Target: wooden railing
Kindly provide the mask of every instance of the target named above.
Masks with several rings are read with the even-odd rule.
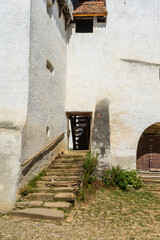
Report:
[[[64,137],[65,132],[63,132],[63,133],[59,135],[59,136],[46,146],[40,151],[28,160],[26,161],[22,164],[21,165],[22,167],[28,164],[34,159],[41,155],[42,154],[47,150],[50,148],[56,143],[63,137]]]

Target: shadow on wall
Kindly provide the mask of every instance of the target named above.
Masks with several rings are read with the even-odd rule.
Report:
[[[54,149],[64,138],[64,136],[62,136],[61,139],[60,139],[53,145],[48,149],[46,150],[32,161],[22,170],[22,175],[25,176],[26,176],[26,175],[31,169],[33,165],[40,161]]]
[[[99,154],[99,163],[100,161],[103,166],[101,167],[107,166],[109,163],[110,144],[110,127],[109,108],[109,102],[107,99],[103,99],[105,100],[98,101],[95,108],[94,125],[92,131],[92,151]]]
[[[64,18],[62,16],[63,14],[60,15],[59,12],[59,10],[55,8],[55,5],[59,3],[56,2],[51,0],[43,0],[44,3],[46,8],[46,14],[48,14],[48,19],[49,17],[51,22],[53,17],[57,27],[57,30],[58,28],[61,34],[61,36],[66,42],[66,38],[65,23],[65,19],[62,25],[62,22],[61,24],[60,18]],[[59,9],[59,6],[58,7]]]
[[[93,27],[96,28],[106,28],[107,22],[98,22],[94,23]],[[107,20],[106,19],[106,21],[107,21]]]

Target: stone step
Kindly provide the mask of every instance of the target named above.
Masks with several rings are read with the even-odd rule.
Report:
[[[160,183],[160,179],[156,179],[150,178],[152,179],[148,178],[143,178],[142,181],[144,182],[153,184],[154,183]]]
[[[156,187],[154,186],[159,187],[160,187],[160,183],[158,182],[159,183],[154,182],[148,183],[144,181],[143,180],[144,185],[154,187],[152,186]]]
[[[61,209],[67,211],[69,211],[71,209],[72,205],[70,202],[45,202],[43,206],[46,208],[52,208]]]
[[[82,177],[80,176],[54,176],[53,179],[54,177],[54,181],[78,181],[78,182],[82,180]]]
[[[58,193],[56,194],[55,195],[55,199],[56,201],[60,201],[73,202],[75,199],[75,195],[72,193]]]
[[[82,176],[83,174],[83,172],[76,172],[70,173],[69,171],[67,172],[61,172],[53,171],[50,171],[46,172],[47,176]]]
[[[53,176],[43,176],[42,178],[41,176],[41,181],[52,181],[53,180]]]
[[[160,179],[160,176],[150,175],[141,175],[141,177],[140,175],[141,179]]]
[[[54,201],[54,194],[52,193],[31,193],[27,195],[26,199],[30,200],[39,201]]]
[[[78,182],[68,181],[52,181],[54,182],[49,182],[45,184],[48,186],[63,187],[67,187],[78,186],[79,185]]]
[[[28,202],[17,202],[15,205],[15,207],[19,209],[30,208],[30,207],[33,208],[33,207],[36,208],[43,208],[41,207],[50,208],[57,208],[57,209],[61,208],[63,210],[69,211],[71,209],[72,205],[70,202],[44,202],[43,204],[43,201],[32,201]]]
[[[72,164],[68,163],[70,164],[65,163],[67,164],[54,164],[50,166],[50,168],[59,169],[59,168],[62,169],[75,169],[73,168],[77,169],[78,167],[79,171],[81,169],[82,171],[83,167],[83,164],[74,164],[74,163]]]
[[[42,181],[78,181],[78,182],[82,180],[82,177],[78,176],[44,176],[43,178],[42,176]]]
[[[60,157],[65,158],[81,158],[85,157],[85,154],[64,154]]]
[[[37,181],[36,183],[36,187],[39,188],[46,188],[46,184],[45,181]]]
[[[74,158],[76,159],[71,158],[69,159],[58,159],[54,160],[51,162],[52,164],[57,163],[77,163],[75,164],[80,163],[84,164],[85,159],[79,158]]]
[[[65,192],[72,192],[76,190],[78,191],[78,187],[77,189],[75,189],[72,187],[58,187],[60,188],[56,187],[58,188],[50,187],[46,188],[48,187],[44,188],[36,188],[36,191],[42,193],[50,193]]]
[[[28,202],[27,201],[25,202],[17,202],[15,203],[15,207],[18,208],[23,209],[28,207]]]
[[[43,207],[43,201],[31,201],[28,203],[28,207]]]
[[[140,175],[141,176],[142,175],[146,175],[144,176],[149,175],[160,176],[160,172],[152,172],[142,171],[137,174]]]
[[[60,173],[71,173],[69,174],[74,173],[83,173],[84,169],[83,168],[79,168],[67,169],[66,168],[60,169],[62,168],[56,169],[58,168],[54,169],[52,166],[51,168],[47,169],[47,172],[52,172],[57,173],[55,172]]]
[[[64,212],[61,210],[52,209],[42,208],[25,208],[27,209],[20,210],[16,210],[12,212],[11,213],[12,216],[28,218],[39,219],[53,220],[64,219]]]

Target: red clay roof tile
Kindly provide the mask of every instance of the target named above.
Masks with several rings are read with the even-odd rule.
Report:
[[[86,15],[85,16],[89,15],[92,16],[92,15],[94,16],[98,15],[96,16],[106,16],[107,14],[107,12],[103,1],[86,1],[82,3],[81,3],[75,10],[73,15],[75,16],[79,15],[78,16],[82,15],[82,16]]]

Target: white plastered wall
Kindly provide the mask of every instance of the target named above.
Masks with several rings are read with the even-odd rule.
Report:
[[[105,98],[109,103],[110,127],[110,157],[109,164],[120,165],[125,168],[136,168],[136,159],[137,145],[141,134],[147,127],[156,122],[160,122],[160,81],[159,76],[160,54],[160,4],[158,0],[152,2],[149,0],[144,1],[142,0],[107,0],[107,6],[108,14],[106,26],[102,23],[94,24],[94,33],[75,33],[75,24],[70,25],[69,35],[67,76],[67,94],[66,111],[77,111],[90,112],[95,110],[96,103]],[[104,163],[108,164],[108,158],[103,158]]]
[[[30,0],[10,0],[8,1],[0,1],[0,17],[1,15],[0,26],[1,31],[0,40],[0,111],[0,209],[5,210],[10,209],[15,197],[16,192],[16,188],[20,165],[21,149],[21,134],[26,118],[28,95],[29,69],[29,46],[30,16]]]
[[[28,107],[26,124],[23,131],[22,152],[22,157],[21,161],[23,162],[29,159],[37,153],[44,147],[52,141],[63,132],[66,132],[66,124],[67,122],[65,112],[66,84],[67,52],[67,37],[65,29],[65,21],[63,13],[59,18],[59,8],[57,0],[50,8],[49,15],[47,12],[47,7],[46,0],[33,0],[31,6],[31,20],[30,43],[30,59],[29,88]],[[30,173],[35,174],[49,162],[51,156],[47,154],[47,158],[40,161],[31,169]],[[52,73],[46,68],[46,63],[47,59],[51,63],[54,69]],[[66,147],[66,138],[54,154],[59,153],[59,151]],[[47,128],[49,129],[47,134]]]
[[[67,38],[65,28],[65,22],[63,14],[59,18],[59,8],[56,0],[52,8],[52,12],[49,17],[47,10],[46,0],[20,1],[14,0],[0,3],[1,16],[3,20],[1,23],[1,29],[2,33],[1,37],[0,46],[2,57],[0,61],[0,128],[0,201],[0,209],[5,210],[11,209],[13,203],[14,203],[21,173],[22,168],[21,163],[28,159],[38,152],[60,134],[66,130],[65,102],[66,94],[66,72],[67,58],[66,54],[67,50]],[[30,171],[32,174],[36,174],[50,159],[50,155],[47,155],[47,159],[35,165]],[[55,149],[55,154],[66,147],[66,139],[64,139],[60,146]],[[53,74],[46,67],[46,63],[47,59],[51,62],[54,68]],[[48,126],[50,131],[46,132]]]

